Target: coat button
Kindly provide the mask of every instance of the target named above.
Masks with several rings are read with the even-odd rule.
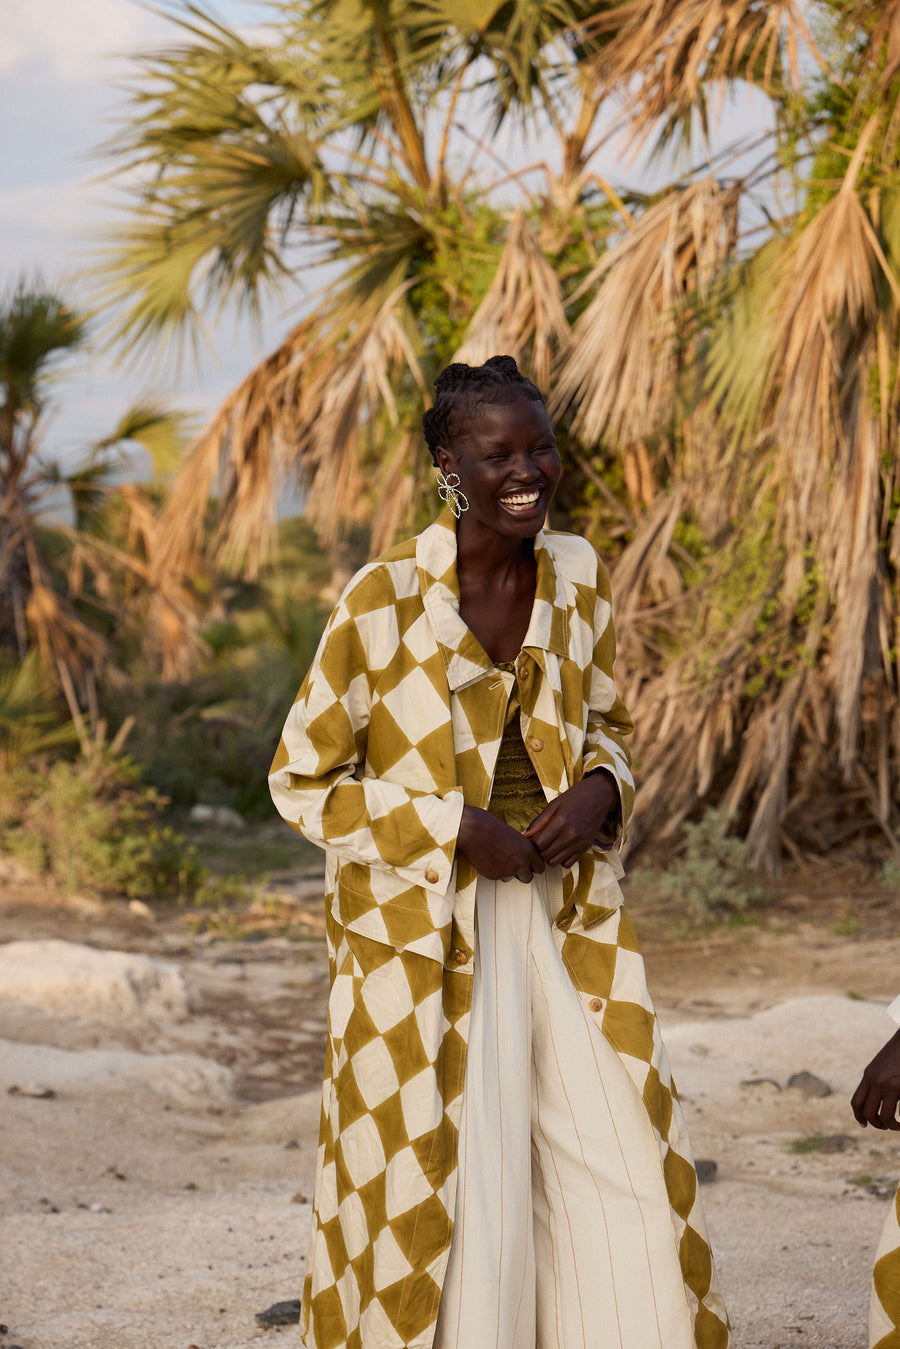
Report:
[[[455,949],[453,953],[454,960],[457,965],[463,965],[467,963],[468,959],[467,953],[463,950],[459,949]]]
[[[544,747],[544,743],[542,739],[538,737],[534,737],[529,740],[529,747],[537,752],[541,751]]]
[[[438,882],[439,878],[438,872],[433,868],[428,868],[425,873],[425,881],[430,884],[435,884]]]
[[[595,998],[590,1001],[589,1007],[591,1011],[595,1013],[600,1013],[603,1009],[603,1000]]]

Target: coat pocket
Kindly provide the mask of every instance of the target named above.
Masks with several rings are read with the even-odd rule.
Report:
[[[452,888],[447,896],[433,895],[422,887],[411,886],[391,872],[372,869],[357,863],[346,863],[338,869],[332,903],[332,915],[347,930],[399,951],[411,949],[443,963],[449,943],[452,912]]]

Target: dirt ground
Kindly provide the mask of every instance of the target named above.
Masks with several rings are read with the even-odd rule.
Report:
[[[280,917],[287,905],[294,917],[288,935],[262,906],[256,923],[226,925],[173,911],[162,915],[84,900],[65,901],[8,868],[0,886],[0,944],[47,941],[148,955],[179,970],[193,1002],[187,1018],[101,1016],[93,1006],[6,995],[0,970],[0,1296],[0,1349],[242,1349],[265,1342],[299,1347],[297,1328],[263,1329],[254,1314],[301,1293],[312,1181],[327,985],[317,877],[282,878]],[[674,941],[671,916],[642,906],[636,891],[632,907],[697,1156],[717,1165],[703,1195],[738,1349],[863,1349],[872,1254],[900,1168],[900,1140],[856,1127],[846,1103],[863,1067],[891,1030],[884,1005],[900,991],[900,900],[868,884],[860,868],[795,874],[759,922]],[[823,1080],[830,1094],[811,1095],[787,1083],[801,1071]]]

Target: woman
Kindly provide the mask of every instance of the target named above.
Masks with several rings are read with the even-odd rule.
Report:
[[[482,367],[452,365],[439,377],[424,427],[448,508],[430,528],[359,571],[339,602],[285,728],[270,780],[281,815],[327,851],[327,925],[331,971],[328,1042],[314,1217],[302,1325],[307,1349],[534,1349],[723,1349],[731,1342],[696,1195],[696,1178],[630,922],[621,907],[619,858],[608,847],[627,821],[634,793],[622,738],[633,728],[613,685],[614,640],[606,572],[585,540],[542,530],[561,473],[558,452],[542,397],[509,357],[494,357]]]
[[[870,1299],[868,1338],[870,1349],[895,1349],[900,1341],[900,1187],[898,1187],[885,1221],[875,1258]],[[886,1042],[867,1066],[850,1102],[856,1121],[864,1128],[870,1125],[879,1130],[900,1131],[900,1028]],[[900,995],[888,1007],[888,1013],[894,1022],[900,1023]]]

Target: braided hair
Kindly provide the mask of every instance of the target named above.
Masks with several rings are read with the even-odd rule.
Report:
[[[438,376],[435,382],[435,397],[433,406],[424,413],[422,425],[426,441],[436,467],[438,447],[448,448],[453,439],[460,434],[465,423],[481,415],[485,404],[509,405],[521,398],[543,403],[543,396],[533,383],[520,373],[514,357],[506,355],[494,355],[479,367],[458,362],[450,364]]]

